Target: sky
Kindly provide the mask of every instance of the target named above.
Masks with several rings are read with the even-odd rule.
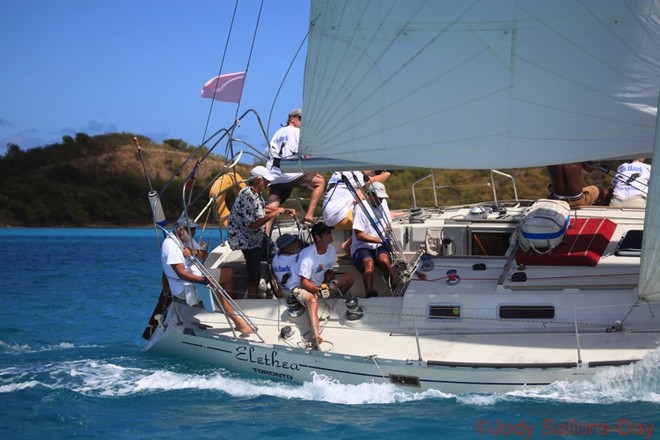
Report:
[[[143,0],[0,0],[0,58],[3,67],[0,76],[0,155],[6,152],[8,143],[16,144],[23,150],[60,142],[63,136],[81,132],[91,135],[116,132],[128,132],[146,136],[157,142],[167,139],[181,139],[192,145],[200,145],[207,135],[231,125],[237,115],[249,109],[256,109],[269,137],[285,120],[290,109],[302,107],[302,82],[309,11],[309,0]],[[218,74],[243,71],[248,71],[240,105],[199,97],[204,83]],[[267,144],[255,117],[248,116],[234,135],[262,152]],[[242,162],[252,163],[253,158],[245,154]]]

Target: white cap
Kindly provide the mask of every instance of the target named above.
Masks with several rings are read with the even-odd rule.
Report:
[[[384,185],[380,182],[372,182],[368,190],[368,192],[373,193],[378,197],[382,199],[385,198],[389,198]]]
[[[262,177],[270,182],[274,180],[276,178],[270,172],[270,171],[263,166],[255,166],[250,172],[250,177],[253,178],[258,177]]]

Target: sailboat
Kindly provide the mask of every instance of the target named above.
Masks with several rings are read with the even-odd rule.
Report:
[[[503,201],[494,188],[492,200],[462,206],[419,208],[403,211],[391,222],[391,238],[397,246],[398,285],[391,289],[383,279],[375,286],[385,294],[368,299],[358,280],[350,292],[356,303],[337,296],[322,300],[319,310],[323,340],[319,351],[312,348],[306,311],[285,295],[269,294],[269,278],[263,277],[264,299],[232,299],[232,303],[256,331],[243,338],[212,300],[223,292],[219,286],[209,288],[202,307],[162,297],[145,333],[147,351],[205,362],[261,378],[303,383],[320,374],[346,384],[389,383],[415,390],[435,389],[455,393],[494,393],[590,378],[601,371],[637,362],[659,348],[660,326],[659,171],[653,167],[645,209],[598,206],[550,209],[548,200],[525,200],[515,197]],[[660,155],[660,132],[657,113],[660,88],[660,0],[583,0],[412,1],[326,0],[312,2],[303,97],[305,121],[301,131],[300,154],[314,158],[282,161],[282,168],[291,171],[416,168],[491,169],[492,180],[511,177],[496,170]],[[243,267],[240,254],[223,243],[211,250],[202,270],[232,266],[239,278]],[[524,230],[533,220],[551,215],[560,227],[550,232]],[[360,277],[350,258],[339,258],[336,269]],[[275,233],[297,231],[297,224],[282,224]],[[157,194],[152,195],[152,207],[158,208]]]

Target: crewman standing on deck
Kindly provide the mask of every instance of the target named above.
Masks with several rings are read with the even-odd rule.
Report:
[[[291,193],[293,188],[297,187],[306,188],[311,190],[310,202],[303,220],[310,227],[314,222],[314,214],[316,206],[323,196],[325,181],[324,177],[318,173],[284,173],[280,168],[281,160],[298,158],[299,152],[299,145],[300,129],[302,122],[302,109],[294,109],[289,112],[286,125],[276,131],[271,140],[268,152],[269,158],[266,167],[274,177],[269,189],[269,195],[267,203],[269,208],[276,209],[287,200]],[[270,221],[265,232],[270,234]]]

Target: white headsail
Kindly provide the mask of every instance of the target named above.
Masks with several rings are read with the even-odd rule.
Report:
[[[510,168],[643,155],[651,152],[660,79],[660,2],[656,0],[480,0],[470,1],[324,0],[312,2],[310,33],[304,85],[304,122],[301,133],[301,152],[312,156],[408,167],[471,169]]]
[[[648,189],[641,260],[640,270],[639,293],[642,298],[655,301],[660,301],[660,260],[660,115],[658,115],[656,126],[653,157],[658,159],[651,168],[651,176]]]

